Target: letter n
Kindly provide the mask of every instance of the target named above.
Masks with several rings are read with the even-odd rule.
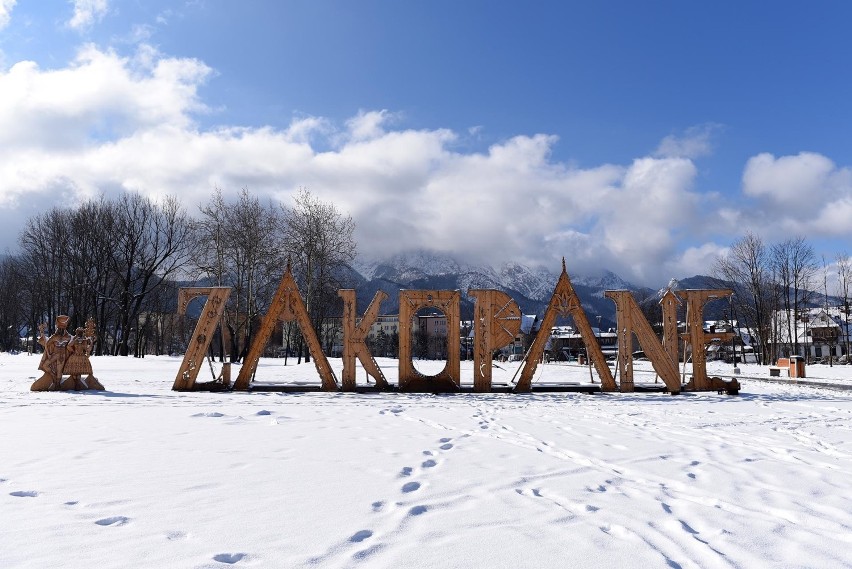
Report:
[[[622,392],[634,392],[632,346],[634,333],[645,353],[649,358],[656,372],[663,380],[669,391],[673,394],[679,393],[681,389],[676,362],[672,359],[657,337],[632,295],[629,291],[606,291],[605,296],[615,302],[618,336],[618,360]]]

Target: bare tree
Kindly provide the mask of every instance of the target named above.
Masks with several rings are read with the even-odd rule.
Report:
[[[843,303],[844,335],[844,353],[848,358],[850,345],[849,332],[850,298],[850,286],[852,286],[852,263],[848,254],[844,252],[837,256],[836,260],[838,275],[838,291]]]
[[[117,337],[116,354],[128,355],[130,339],[147,296],[158,291],[166,279],[176,276],[187,260],[190,252],[189,239],[190,224],[185,212],[175,197],[166,197],[159,203],[139,194],[124,194],[116,201],[114,230],[112,235],[113,251],[110,268],[117,281],[117,295],[109,298],[118,308]]]
[[[812,290],[816,273],[818,268],[815,254],[813,249],[807,242],[804,237],[798,236],[784,241],[772,247],[772,255],[775,271],[778,276],[778,285],[781,290],[780,298],[781,306],[786,314],[787,334],[794,348],[795,355],[800,353],[800,344],[797,332],[797,323],[807,318],[806,309],[813,296]],[[807,356],[807,345],[805,349]]]
[[[354,222],[350,216],[341,214],[333,204],[321,201],[304,188],[299,190],[293,207],[283,207],[283,241],[285,250],[292,261],[295,275],[302,286],[307,308],[316,329],[321,329],[323,320],[329,315],[329,310],[338,303],[337,289],[341,287],[341,275],[345,266],[355,258],[356,246],[354,239]]]
[[[193,260],[199,274],[219,286],[231,286],[233,290],[225,318],[231,337],[231,361],[240,361],[251,342],[253,321],[267,310],[276,286],[280,280],[284,265],[284,257],[280,245],[281,218],[279,210],[270,203],[263,204],[245,188],[241,191],[236,202],[227,202],[217,187],[210,201],[201,208],[201,218],[193,223]]]
[[[769,344],[772,312],[771,293],[772,288],[770,259],[766,246],[760,237],[748,232],[745,236],[735,242],[730,248],[727,255],[718,258],[713,269],[717,277],[731,282],[735,292],[732,304],[734,312],[733,318],[737,319],[746,329],[751,336],[757,340],[760,351],[760,361],[764,364],[769,363]]]
[[[0,281],[3,285],[0,289],[0,348],[6,350],[21,349],[20,334],[27,320],[26,299],[26,284],[20,259],[6,254],[0,261]]]

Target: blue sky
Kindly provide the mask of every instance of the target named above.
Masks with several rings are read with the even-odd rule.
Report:
[[[374,257],[420,248],[452,252],[470,261],[540,263],[554,268],[563,255],[577,272],[608,268],[645,285],[707,271],[713,258],[748,229],[770,242],[803,234],[829,259],[849,248],[852,213],[852,111],[852,41],[848,32],[852,6],[845,2],[588,2],[208,1],[178,2],[97,0],[53,1],[0,0],[0,245],[13,249],[21,221],[38,207],[127,190],[179,195],[192,213],[216,185],[231,196],[243,187],[286,204],[301,185],[356,217],[361,255]]]

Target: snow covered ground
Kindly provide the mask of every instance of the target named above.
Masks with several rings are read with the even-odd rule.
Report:
[[[641,394],[423,395],[378,394],[172,393],[179,358],[93,358],[94,370],[109,391],[102,393],[32,393],[27,390],[37,373],[38,356],[1,354],[0,365],[0,568],[183,567],[564,568],[569,567],[852,567],[852,391],[750,381],[747,376],[768,378],[767,368],[741,365],[743,389],[741,396]],[[282,366],[283,360],[266,360],[258,370],[261,381],[318,380],[312,364]],[[588,382],[588,367],[543,364],[535,381]],[[811,366],[808,377],[850,382],[852,366]],[[507,381],[515,370],[502,363],[494,380]],[[395,361],[380,360],[391,381],[396,381]],[[463,362],[463,377],[471,378],[470,362]],[[331,360],[339,376],[341,361]]]

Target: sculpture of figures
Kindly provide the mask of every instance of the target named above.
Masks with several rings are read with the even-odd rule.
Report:
[[[90,317],[85,328],[77,328],[74,337],[66,330],[71,317],[61,314],[56,321],[56,331],[48,338],[45,334],[46,324],[40,324],[38,342],[45,348],[38,368],[45,373],[31,385],[31,391],[80,390],[92,389],[103,390],[105,389],[93,375],[89,357],[94,341],[94,322]],[[86,380],[82,379],[82,374],[87,374]],[[70,375],[66,379],[63,375]]]
[[[94,342],[94,337],[87,335],[87,328],[78,327],[68,347],[68,354],[63,373],[69,375],[69,381],[74,381],[74,390],[104,390],[104,388],[93,375],[92,367],[89,358]],[[83,380],[83,374],[88,376]],[[93,326],[93,321],[90,319]]]

